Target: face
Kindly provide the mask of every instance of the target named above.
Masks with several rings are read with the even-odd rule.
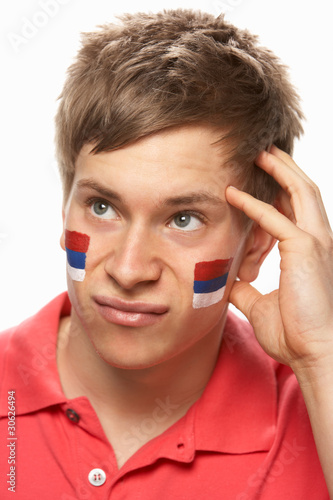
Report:
[[[199,343],[220,337],[227,306],[227,297],[243,257],[246,238],[239,213],[225,201],[225,189],[232,181],[231,174],[223,164],[223,150],[213,144],[220,135],[209,127],[191,126],[160,132],[115,151],[94,155],[90,153],[92,146],[85,146],[78,157],[73,185],[64,213],[64,233],[61,244],[65,249],[65,230],[68,239],[85,237],[84,276],[79,282],[72,273],[68,273],[68,288],[72,307],[72,328],[78,329],[86,342],[103,361],[113,366],[128,368],[140,368],[156,365],[183,353]],[[194,299],[194,281],[198,271],[205,273],[205,266],[197,263],[222,263],[223,273],[229,272],[224,295],[207,304]],[[208,264],[210,272],[216,268],[217,264]]]

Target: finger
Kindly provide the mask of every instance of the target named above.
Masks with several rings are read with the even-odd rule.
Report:
[[[290,201],[290,199],[286,192],[282,190],[281,189],[274,204],[278,211],[288,218],[291,221],[295,224],[297,222],[295,218],[294,214]]]
[[[303,187],[315,185],[298,166],[290,156],[286,153],[273,146],[272,145],[271,152],[263,151],[258,155],[254,163],[261,168],[274,178],[285,192],[286,191],[291,197],[296,190],[295,187],[302,183]]]
[[[258,200],[247,193],[240,191],[236,188],[229,186],[226,191],[226,198],[229,203],[243,212],[269,234],[279,241],[283,241],[290,238],[299,237],[303,235],[303,231],[300,229],[284,215],[271,205]]]
[[[229,302],[242,312],[251,323],[251,312],[255,303],[259,300],[262,296],[253,286],[246,282],[242,281],[235,281],[229,295]]]
[[[297,225],[302,229],[315,235],[320,239],[323,231],[330,230],[329,222],[324,207],[318,187],[314,184],[296,164],[289,155],[275,147],[271,147],[271,153],[263,152],[256,158],[256,164],[275,179],[289,196],[291,205]]]
[[[229,300],[236,308],[242,312],[254,328],[257,337],[260,343],[266,336],[270,328],[274,323],[274,327],[280,328],[279,310],[276,306],[275,300],[274,298],[276,294],[272,291],[272,297],[264,296],[249,283],[242,281],[235,281],[229,295]],[[271,321],[271,325],[267,325],[267,317]]]
[[[291,168],[302,178],[306,181],[311,183],[312,181],[311,180],[302,169],[301,169],[290,155],[284,151],[273,145],[270,149],[269,153],[278,158]]]

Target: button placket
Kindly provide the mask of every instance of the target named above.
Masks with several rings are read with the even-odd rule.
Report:
[[[90,492],[92,487],[100,487],[105,484],[103,490],[111,488],[114,473],[118,470],[112,464],[107,463],[107,459],[111,454],[112,450],[108,441],[104,439],[104,434],[101,425],[88,400],[83,399],[66,405],[64,413],[70,422],[69,425],[72,429],[72,440],[77,456],[75,463],[79,470],[80,484],[86,486]],[[96,440],[96,446],[91,445],[92,439]]]

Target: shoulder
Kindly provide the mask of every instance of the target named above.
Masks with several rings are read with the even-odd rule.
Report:
[[[3,385],[11,375],[12,378],[16,374],[18,366],[32,360],[34,356],[40,356],[47,347],[56,343],[59,322],[61,317],[70,314],[70,304],[67,293],[62,293],[50,302],[34,315],[27,319],[17,326],[8,329],[0,333],[0,380]]]
[[[244,384],[250,384],[252,393],[254,384],[261,389],[256,393],[259,399],[270,397],[275,399],[276,403],[276,412],[277,422],[283,426],[294,427],[302,427],[303,423],[308,429],[310,428],[304,399],[299,385],[295,375],[289,366],[281,364],[266,354],[259,344],[256,338],[252,327],[249,322],[238,317],[229,311],[223,338],[224,346],[224,350],[228,353],[226,357],[233,363],[238,362],[238,371],[244,379]]]
[[[223,334],[223,349],[228,352],[228,354],[239,358],[260,364],[267,367],[267,369],[275,371],[280,367],[279,363],[266,354],[259,344],[256,338],[251,324],[245,319],[243,319],[229,310]]]
[[[1,375],[0,376],[0,380],[4,380],[4,375],[6,368],[6,362],[5,362],[7,358],[11,340],[17,329],[17,327],[13,327],[0,332],[0,371]]]
[[[262,385],[266,392],[270,389],[270,393],[275,395],[278,414],[287,410],[289,411],[293,408],[299,412],[304,413],[305,406],[300,388],[295,375],[290,367],[279,363],[266,354],[258,342],[256,338],[252,327],[247,320],[242,319],[229,311],[223,337],[224,349],[229,359],[241,365],[239,369],[242,373],[243,377],[256,383]]]
[[[69,315],[70,311],[70,304],[67,293],[64,292],[53,299],[35,314],[28,318],[18,325],[0,332],[0,356],[4,356],[7,348],[14,341],[17,345],[19,341],[28,336],[36,336],[37,338],[39,333],[45,334],[45,329],[49,330],[58,325],[61,316]]]

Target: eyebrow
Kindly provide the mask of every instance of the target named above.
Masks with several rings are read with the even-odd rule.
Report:
[[[215,195],[204,190],[200,191],[196,191],[187,193],[181,195],[168,198],[161,203],[165,206],[173,206],[197,204],[211,204],[216,206],[225,207],[227,202]],[[103,186],[94,180],[92,179],[80,179],[77,184],[77,188],[82,189],[93,189],[101,195],[108,199],[117,201],[123,203],[123,198],[119,194],[112,190]]]
[[[185,205],[195,204],[199,203],[207,203],[219,206],[226,206],[226,201],[206,191],[191,192],[180,196],[171,197],[165,200],[163,203],[168,206]]]
[[[96,191],[101,195],[108,199],[115,200],[121,202],[123,201],[120,195],[114,191],[105,187],[101,185],[97,182],[92,179],[82,179],[77,182],[77,188],[82,189],[92,189]]]

